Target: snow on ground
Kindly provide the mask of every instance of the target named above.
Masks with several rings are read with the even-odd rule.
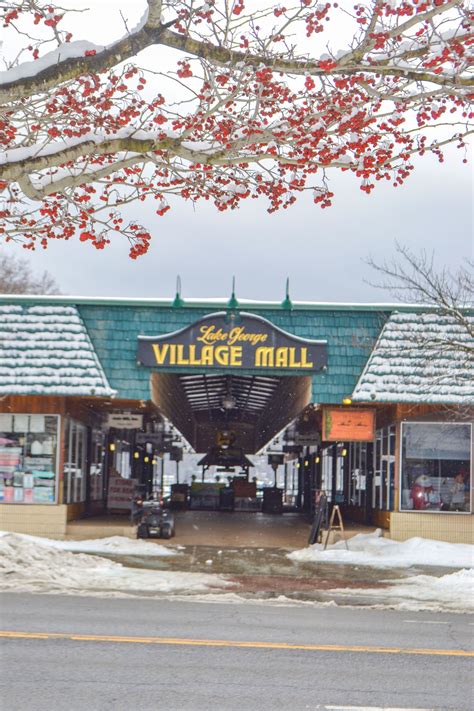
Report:
[[[149,595],[156,593],[202,593],[231,586],[222,576],[217,575],[183,572],[160,571],[129,568],[108,559],[82,553],[74,553],[43,543],[43,539],[26,536],[19,534],[9,533],[0,537],[0,590],[22,592],[47,592],[77,594],[99,594],[105,596],[117,596],[139,592]]]
[[[371,598],[378,603],[382,602],[384,606],[388,606],[401,610],[413,611],[474,612],[474,569],[463,569],[457,572],[438,577],[423,575],[411,576],[400,581],[381,591],[374,589],[344,589],[332,591],[339,599],[361,595],[369,605]]]
[[[65,551],[98,554],[98,555],[107,554],[119,556],[129,556],[152,557],[172,556],[179,554],[176,548],[168,547],[149,541],[133,539],[123,536],[115,536],[104,538],[77,541],[65,540],[56,540],[24,534],[15,534],[29,542],[38,544]],[[0,530],[0,538],[9,534]]]
[[[455,544],[416,537],[400,542],[382,537],[381,530],[377,529],[373,534],[358,534],[347,540],[348,550],[346,549],[344,541],[339,541],[323,550],[322,544],[316,544],[287,554],[288,558],[297,562],[312,563],[325,562],[380,567],[408,567],[413,565],[434,566],[457,568],[474,568],[474,546],[467,544]]]

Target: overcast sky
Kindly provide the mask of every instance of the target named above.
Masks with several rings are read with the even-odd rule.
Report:
[[[378,261],[391,256],[396,239],[416,250],[435,251],[439,263],[454,267],[473,254],[472,168],[455,157],[441,165],[429,158],[420,161],[418,170],[402,188],[381,185],[369,196],[359,190],[358,183],[349,176],[334,174],[330,180],[336,194],[333,207],[323,210],[303,198],[291,209],[268,215],[264,202],[251,202],[237,211],[219,213],[209,205],[193,206],[181,203],[160,218],[154,215],[153,207],[141,204],[130,211],[152,230],[153,240],[149,253],[136,261],[129,260],[127,245],[119,239],[102,252],[76,241],[51,243],[49,249],[26,254],[34,270],[46,269],[54,276],[63,292],[76,295],[94,295],[172,297],[175,292],[176,275],[181,274],[183,297],[227,296],[230,292],[232,276],[236,276],[237,296],[273,300],[283,298],[286,276],[290,277],[291,295],[294,300],[328,301],[391,300],[387,296],[365,283],[372,273],[363,260],[371,255]],[[25,254],[20,247],[8,246],[12,253]]]
[[[363,282],[372,275],[364,260],[371,255],[377,262],[391,256],[395,239],[417,251],[423,249],[436,252],[439,264],[455,267],[464,259],[473,256],[472,164],[463,164],[459,151],[453,148],[443,166],[429,156],[419,160],[417,171],[401,189],[379,184],[369,197],[359,189],[359,181],[348,174],[330,174],[330,188],[335,194],[333,207],[323,210],[313,204],[309,195],[302,198],[291,209],[268,215],[265,201],[244,203],[242,209],[220,214],[211,205],[178,203],[161,219],[154,214],[154,205],[140,203],[126,213],[148,227],[154,236],[149,253],[135,262],[128,258],[128,245],[120,237],[103,252],[76,241],[51,243],[48,249],[30,253],[15,244],[5,247],[9,252],[26,256],[35,271],[49,270],[64,293],[76,295],[174,297],[176,276],[181,275],[183,297],[229,296],[233,274],[236,278],[238,297],[274,300],[283,299],[286,276],[290,277],[291,296],[295,300],[328,301],[357,301],[390,300],[389,296]],[[145,3],[121,2],[129,11],[132,27]],[[107,27],[111,28],[110,3],[100,2],[101,7],[108,6]],[[87,38],[97,42],[98,38],[89,32]]]

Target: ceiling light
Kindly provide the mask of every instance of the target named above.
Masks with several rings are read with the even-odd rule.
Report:
[[[229,393],[223,397],[223,398],[221,403],[224,410],[230,410],[235,409],[236,405],[236,399]]]

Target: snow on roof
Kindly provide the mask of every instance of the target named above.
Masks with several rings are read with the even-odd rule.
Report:
[[[30,306],[0,304],[0,394],[67,395],[109,397],[114,395],[92,345],[90,338],[75,306],[52,305]]]
[[[431,313],[395,313],[390,316],[381,333],[379,339],[353,392],[352,399],[357,402],[371,402],[457,404],[474,405],[474,339],[468,330],[474,330],[474,314],[464,315],[467,327],[457,322],[450,315]]]

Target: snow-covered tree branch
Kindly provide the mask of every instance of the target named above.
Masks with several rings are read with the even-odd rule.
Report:
[[[370,259],[369,264],[380,277],[380,281],[372,285],[388,290],[399,302],[428,307],[428,313],[420,317],[421,326],[419,331],[412,334],[413,342],[428,361],[437,352],[460,357],[472,366],[474,362],[474,262],[468,261],[453,272],[444,267],[437,269],[434,256],[423,252],[416,254],[406,246],[397,243],[395,257],[380,264]],[[440,320],[444,319],[449,328],[441,328],[437,323],[435,328],[426,328],[423,323],[424,317],[428,322],[432,321],[432,313]]]
[[[284,6],[271,0],[144,0],[142,21],[108,44],[100,45],[74,38],[68,28],[77,16],[71,9],[39,0],[6,0],[3,18],[5,36],[14,38],[15,51],[4,55],[5,70],[0,71],[0,170],[0,240],[20,240],[27,249],[76,234],[102,249],[116,232],[130,239],[132,258],[147,251],[151,234],[144,226],[126,222],[119,209],[133,200],[155,199],[158,216],[168,211],[170,196],[193,201],[212,200],[218,210],[235,209],[244,198],[267,198],[270,211],[290,206],[302,191],[312,191],[315,203],[328,208],[333,197],[325,178],[327,169],[351,172],[362,190],[370,193],[381,179],[400,186],[412,173],[417,159],[428,152],[443,160],[443,147],[452,142],[464,151],[466,138],[472,131],[474,80],[472,75],[473,15],[466,0],[365,0],[359,3],[294,0]]]

